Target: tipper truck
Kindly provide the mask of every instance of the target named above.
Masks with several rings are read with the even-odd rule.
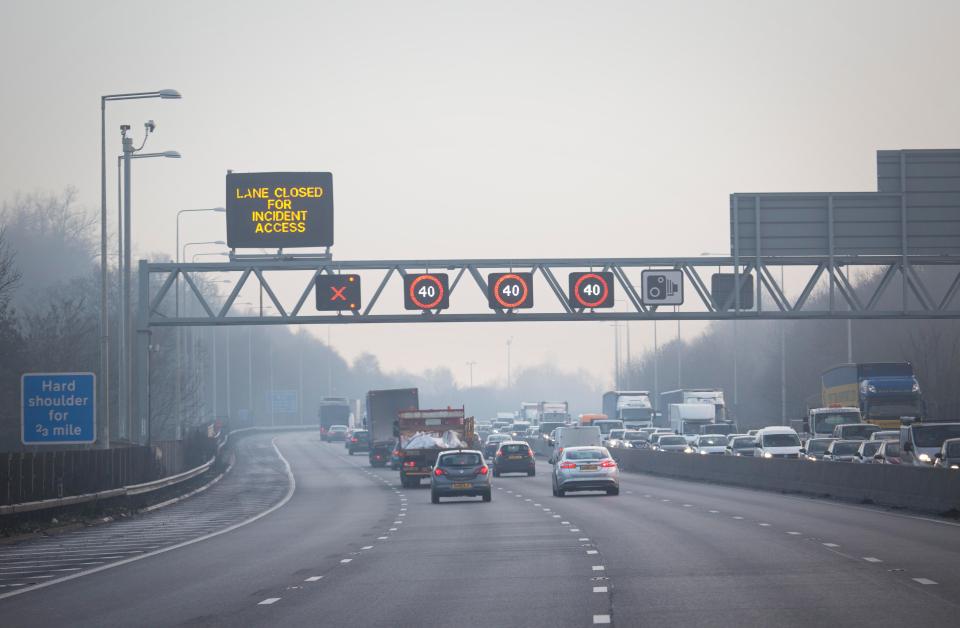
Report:
[[[322,440],[326,440],[329,428],[334,425],[348,425],[351,413],[351,406],[349,400],[345,398],[333,397],[328,397],[321,399],[318,412],[319,426]]]
[[[636,429],[653,426],[653,410],[650,396],[648,391],[609,391],[603,394],[603,412],[609,419],[622,421],[625,425]]]
[[[664,392],[660,394],[659,410],[666,411],[670,404],[692,404],[697,403],[712,406],[714,413],[714,423],[721,423],[730,422],[726,408],[723,389],[682,389]]]
[[[418,389],[413,388],[405,389],[372,390],[367,393],[366,400],[366,413],[370,442],[369,462],[372,467],[382,467],[390,462],[398,434],[398,414],[402,411],[417,410],[419,406],[418,397]]]
[[[464,409],[447,408],[404,411],[398,412],[398,426],[399,440],[398,453],[400,460],[400,476],[402,487],[409,488],[419,486],[421,479],[430,477],[440,451],[463,448],[475,448],[479,443],[474,442],[474,417],[465,417]]]

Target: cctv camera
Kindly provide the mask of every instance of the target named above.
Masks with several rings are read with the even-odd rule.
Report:
[[[131,127],[127,124],[124,124],[120,126],[120,130],[125,133],[125,132],[129,131]]]
[[[152,120],[148,120],[144,125],[146,129],[147,133],[151,133],[155,131],[156,125],[156,123]]]

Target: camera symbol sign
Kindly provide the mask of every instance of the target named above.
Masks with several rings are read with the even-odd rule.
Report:
[[[642,272],[642,300],[645,305],[683,305],[683,271],[670,269],[672,270],[646,270]]]

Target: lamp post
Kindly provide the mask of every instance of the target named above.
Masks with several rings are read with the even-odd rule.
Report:
[[[130,424],[129,440],[132,435],[133,397],[131,389],[133,378],[133,327],[131,323],[132,309],[131,279],[132,253],[132,224],[131,161],[135,159],[156,158],[181,158],[180,152],[174,151],[167,151],[151,153],[139,153],[155,126],[152,121],[145,124],[147,135],[139,148],[134,148],[132,138],[127,135],[130,125],[120,125],[123,151],[123,224],[121,288],[122,301],[121,314],[121,331],[120,406],[122,414],[119,421]]]
[[[465,363],[469,368],[469,374],[470,388],[473,389],[473,367],[478,363],[475,361],[469,361]]]
[[[156,98],[165,99],[181,99],[180,93],[170,88],[156,91],[113,94],[101,96],[101,241],[101,268],[99,337],[100,351],[100,378],[98,395],[101,400],[101,412],[98,441],[101,447],[109,448],[110,439],[109,331],[107,283],[108,285],[107,240],[106,163],[106,103],[114,101]]]

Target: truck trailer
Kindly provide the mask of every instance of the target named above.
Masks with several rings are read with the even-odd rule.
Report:
[[[418,410],[419,406],[417,388],[374,390],[369,391],[366,396],[366,426],[369,431],[370,446],[369,457],[370,465],[374,467],[382,467],[389,463],[397,440],[398,432],[397,422],[400,411]]]
[[[899,429],[902,417],[911,420],[922,420],[926,411],[920,386],[914,374],[912,364],[908,362],[895,363],[875,363],[843,364],[825,371],[821,377],[821,401],[823,407],[858,407],[864,421],[888,429]]]
[[[401,485],[406,488],[419,486],[421,479],[429,478],[440,452],[445,450],[477,447],[479,443],[474,442],[474,417],[465,417],[464,409],[447,408],[404,411],[399,412],[397,420],[399,441],[398,450]]]
[[[351,414],[351,405],[348,399],[339,397],[322,398],[319,405],[318,414],[319,427],[322,440],[326,440],[329,428],[334,425],[348,425]]]

